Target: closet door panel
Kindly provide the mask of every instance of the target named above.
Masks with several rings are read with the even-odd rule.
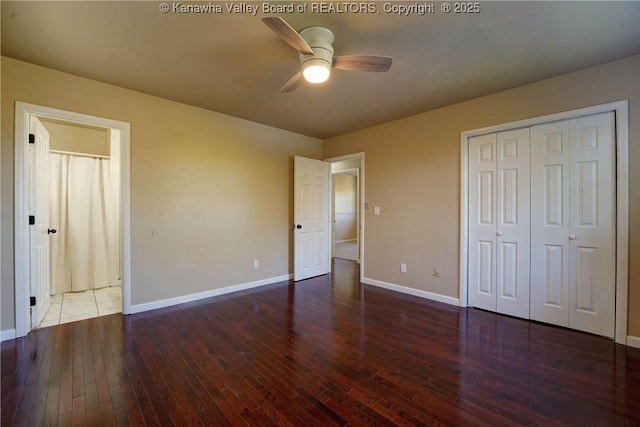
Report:
[[[570,120],[569,124],[571,144],[571,212],[570,245],[571,260],[570,273],[570,294],[569,327],[609,337],[614,336],[615,306],[615,199],[614,112]]]
[[[497,257],[496,261],[497,312],[529,319],[529,276],[530,246],[530,165],[529,128],[501,132],[497,134],[497,206],[498,222],[496,232]]]
[[[569,297],[569,273],[570,193],[570,154],[569,125],[568,120],[531,127],[531,268],[530,315],[532,319],[563,326],[568,326]]]
[[[495,311],[496,305],[495,267],[496,263],[496,226],[497,222],[496,201],[496,133],[469,138],[469,270],[468,274],[469,306]]]

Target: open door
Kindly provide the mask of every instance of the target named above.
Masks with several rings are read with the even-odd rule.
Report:
[[[326,274],[330,271],[329,230],[329,170],[329,163],[322,161],[295,156],[294,162],[294,280],[297,281],[316,276]]]
[[[39,325],[50,307],[50,253],[49,236],[56,231],[49,228],[49,133],[35,116],[30,116],[30,145],[29,149],[30,163],[30,198],[29,202],[30,222],[29,230],[30,238],[30,273],[31,297],[35,299],[35,305],[31,305],[31,327],[35,328]]]

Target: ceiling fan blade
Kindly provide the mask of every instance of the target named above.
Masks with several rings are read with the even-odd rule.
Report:
[[[304,39],[285,21],[279,17],[265,17],[261,19],[268,27],[287,43],[296,50],[302,53],[314,55],[314,53],[312,49]]]
[[[301,71],[296,74],[282,87],[280,91],[281,93],[285,93],[290,92],[294,90],[299,86],[303,79],[303,75],[302,71]]]
[[[392,58],[383,56],[359,55],[353,55],[351,56],[337,56],[333,58],[333,67],[339,69],[353,71],[381,72],[385,72],[390,69],[392,62]]]

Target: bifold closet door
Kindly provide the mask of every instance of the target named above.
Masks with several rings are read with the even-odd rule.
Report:
[[[532,319],[563,326],[568,326],[569,289],[569,242],[568,237],[570,233],[570,156],[569,125],[568,120],[531,127],[531,177],[533,184],[531,191],[531,301],[530,315]]]
[[[529,194],[530,190],[529,149],[529,129],[519,129],[474,137],[469,140],[469,302],[471,306],[529,319],[529,263],[530,253]]]
[[[531,179],[533,183],[531,194],[531,318],[537,320],[610,337],[614,336],[615,314],[615,155],[614,113],[597,115],[531,127]]]
[[[496,265],[496,250],[495,246],[497,229],[496,214],[497,202],[496,193],[496,170],[497,166],[496,155],[497,135],[496,133],[469,138],[469,264],[468,277],[469,305],[487,310],[496,311],[497,304],[495,275]]]

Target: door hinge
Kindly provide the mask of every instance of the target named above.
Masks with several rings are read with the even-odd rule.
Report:
[[[36,306],[36,297],[32,296],[30,298],[30,305],[31,307]]]
[[[35,216],[33,215],[29,215],[29,225],[34,225],[35,223]]]
[[[31,134],[31,132],[28,137],[28,140],[29,144],[35,144],[35,134]]]

